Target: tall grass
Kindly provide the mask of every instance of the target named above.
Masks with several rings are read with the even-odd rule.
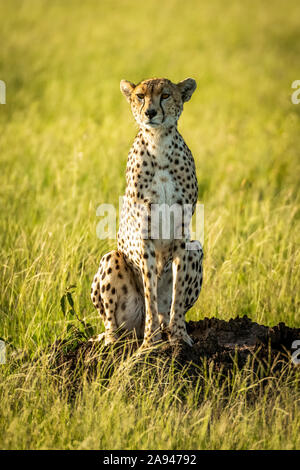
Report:
[[[269,325],[282,321],[299,328],[299,187],[300,105],[291,104],[291,83],[299,78],[300,32],[300,5],[296,0],[265,2],[253,0],[225,2],[214,0],[200,2],[192,0],[184,5],[178,0],[144,2],[138,5],[130,0],[73,1],[14,0],[0,3],[1,26],[0,35],[0,79],[6,81],[7,105],[0,105],[1,238],[0,337],[30,355],[43,350],[75,319],[61,314],[60,299],[68,285],[76,284],[75,309],[99,332],[103,329],[89,298],[90,284],[102,254],[115,245],[115,241],[101,241],[96,236],[96,208],[101,203],[118,204],[118,197],[124,192],[126,156],[136,130],[126,102],[119,92],[120,78],[136,81],[153,76],[165,76],[176,82],[191,75],[197,80],[198,88],[180,120],[180,129],[195,157],[199,186],[199,199],[205,206],[205,255],[203,292],[187,318],[196,320],[208,315],[223,318],[246,314],[254,320]],[[55,380],[47,368],[47,362],[15,365],[8,355],[8,363],[1,366],[0,447],[8,448],[299,448],[299,397],[295,383],[287,376],[270,381],[266,391],[250,404],[239,390],[225,405],[222,390],[216,387],[201,404],[195,402],[195,387],[185,387],[185,399],[176,399],[178,382],[167,386],[162,395],[157,384],[148,383],[129,400],[122,373],[104,391],[97,380],[86,385],[73,404],[57,392]]]
[[[38,448],[91,449],[272,449],[278,448],[291,449],[299,448],[299,377],[295,376],[288,365],[277,377],[268,376],[261,378],[255,374],[250,364],[241,371],[237,369],[227,378],[212,365],[200,367],[198,381],[192,381],[184,369],[179,371],[175,363],[166,366],[162,361],[141,363],[141,359],[135,356],[114,364],[120,369],[107,382],[107,369],[100,367],[93,381],[83,380],[83,386],[72,392],[68,373],[49,369],[49,362],[43,357],[36,362],[21,366],[16,370],[7,370],[1,388],[2,401],[0,426],[3,448],[34,449]]]

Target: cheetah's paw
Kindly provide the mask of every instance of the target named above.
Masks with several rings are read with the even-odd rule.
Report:
[[[175,344],[180,342],[184,342],[188,344],[191,348],[193,346],[194,342],[190,336],[186,333],[185,334],[178,336],[180,335],[171,334],[169,340],[171,344]]]

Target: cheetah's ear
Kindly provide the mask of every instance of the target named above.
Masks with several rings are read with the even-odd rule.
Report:
[[[178,83],[177,85],[180,91],[182,97],[182,101],[184,102],[189,101],[191,97],[197,86],[196,82],[195,80],[191,78],[188,78]]]
[[[126,80],[121,80],[120,85],[120,89],[122,93],[126,98],[129,103],[130,101],[131,94],[135,86],[133,83]]]

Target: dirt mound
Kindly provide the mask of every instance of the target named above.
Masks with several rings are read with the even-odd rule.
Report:
[[[191,321],[187,323],[187,330],[194,342],[192,348],[186,344],[171,345],[167,342],[150,352],[151,359],[159,358],[166,361],[174,358],[179,368],[187,367],[191,375],[199,375],[199,367],[213,362],[215,368],[227,372],[235,367],[241,368],[248,363],[255,372],[260,369],[273,374],[280,370],[288,364],[296,368],[295,360],[293,363],[291,356],[293,352],[293,342],[300,339],[300,328],[290,328],[283,323],[273,327],[269,327],[252,322],[247,316],[226,321],[215,318],[208,318],[198,321]],[[116,343],[113,347],[106,347],[100,342],[83,341],[75,345],[57,342],[53,350],[56,367],[75,371],[79,369],[79,365],[84,364],[84,371],[92,374],[100,368],[105,371],[105,376],[110,376],[118,365],[118,358],[131,356],[138,348],[139,344],[135,341],[127,339]]]
[[[264,363],[272,362],[277,358],[281,358],[284,362],[291,361],[291,349],[294,341],[300,338],[300,328],[291,328],[282,323],[273,327],[269,327],[253,322],[246,316],[226,321],[214,318],[206,318],[200,321],[187,323],[187,331],[194,340],[194,344],[191,350],[193,356],[192,360],[198,362],[196,358],[204,356],[220,365],[231,366],[233,357],[238,361],[239,366],[243,366],[247,361],[249,357],[266,362]]]

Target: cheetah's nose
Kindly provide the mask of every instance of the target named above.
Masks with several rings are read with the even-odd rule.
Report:
[[[145,113],[146,116],[150,118],[148,119],[152,119],[155,115],[156,117],[157,111],[154,109],[148,109]]]

